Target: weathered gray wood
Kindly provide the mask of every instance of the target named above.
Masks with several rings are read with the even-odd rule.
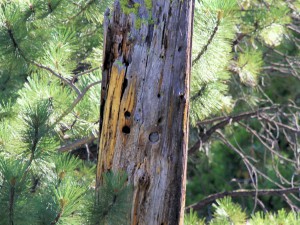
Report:
[[[129,0],[127,5],[129,10],[135,2],[140,4],[138,13],[126,14],[117,0],[112,15],[106,18],[102,87],[100,128],[101,132],[97,173],[97,184],[101,183],[102,173],[111,170],[117,171],[121,169],[128,173],[129,181],[134,184],[133,207],[131,217],[131,225],[168,225],[183,224],[183,217],[185,197],[186,164],[187,156],[189,82],[191,61],[192,0],[152,0],[152,7],[147,9],[143,0]],[[148,15],[153,14],[151,22]],[[136,25],[137,22],[142,22],[141,26]]]

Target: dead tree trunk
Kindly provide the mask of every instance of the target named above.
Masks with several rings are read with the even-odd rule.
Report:
[[[134,186],[133,205],[130,225],[168,225],[183,224],[183,217],[185,198],[185,190],[188,130],[188,116],[189,84],[191,61],[192,0],[120,0],[115,3],[112,15],[106,15],[104,49],[101,106],[99,154],[97,172],[97,185],[101,184],[102,172],[123,170],[127,172],[130,181]]]

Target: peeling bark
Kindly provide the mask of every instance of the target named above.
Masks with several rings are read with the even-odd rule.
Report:
[[[193,0],[152,0],[152,9],[141,0],[130,0],[127,5],[129,9],[136,3],[140,3],[137,15],[123,13],[120,2],[116,1],[111,17],[107,15],[105,25],[105,34],[101,104],[100,129],[100,140],[97,173],[97,186],[101,183],[103,172],[123,170],[128,173],[128,181],[134,185],[133,205],[130,225],[168,225],[183,224],[183,218],[185,198],[186,166],[187,155],[189,86],[191,59],[192,7]],[[137,27],[138,21],[141,21],[141,26]]]

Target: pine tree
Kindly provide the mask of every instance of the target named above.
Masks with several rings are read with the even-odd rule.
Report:
[[[234,4],[223,15],[224,21],[231,21],[234,25],[234,38],[230,40],[230,34],[227,28],[226,39],[233,47],[226,53],[231,55],[225,63],[230,79],[221,81],[222,85],[228,88],[224,93],[230,101],[220,101],[222,115],[206,117],[202,114],[196,115],[206,105],[200,101],[213,95],[206,95],[204,89],[200,86],[195,90],[200,90],[199,98],[199,104],[192,101],[192,115],[196,116],[191,134],[190,163],[190,179],[188,185],[190,191],[189,204],[196,202],[195,198],[199,199],[199,206],[204,203],[208,196],[222,196],[224,190],[234,193],[236,189],[256,190],[258,195],[246,199],[238,200],[250,213],[258,208],[265,210],[271,209],[275,210],[289,206],[291,210],[299,210],[299,199],[289,191],[299,186],[297,149],[299,134],[297,126],[299,115],[299,57],[299,1],[237,1],[238,5]],[[204,36],[207,29],[206,40],[210,40],[211,45],[203,48],[194,54],[201,53],[204,61],[206,54],[201,50],[205,48],[207,54],[215,48],[213,40],[217,41],[218,35],[222,35],[222,23],[218,23],[218,16],[221,8],[227,6],[219,0],[219,9],[206,6],[204,1],[199,1],[198,9],[203,11],[202,15],[211,15],[215,22],[201,32]],[[274,197],[273,193],[279,189],[288,191],[281,197]],[[259,192],[261,190],[270,190],[269,197],[261,197]],[[198,70],[198,73],[209,74],[215,68],[205,68],[205,70]],[[215,67],[218,58],[208,57],[209,62]],[[219,47],[215,56],[221,54],[223,48]],[[201,147],[207,152],[196,154]],[[199,191],[199,186],[206,186],[205,191]],[[203,206],[196,209],[202,212],[207,208]],[[216,31],[214,36],[211,31]],[[193,40],[197,43],[198,39]],[[212,102],[209,106],[213,106]]]

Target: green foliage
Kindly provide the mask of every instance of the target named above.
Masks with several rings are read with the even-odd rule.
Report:
[[[22,101],[19,106],[20,110],[17,114],[17,122],[11,118],[12,124],[8,124],[6,120],[1,121],[1,134],[0,173],[0,200],[1,198],[0,210],[1,224],[46,224],[81,224],[89,221],[91,216],[98,221],[104,221],[106,217],[113,221],[118,221],[117,224],[125,224],[124,219],[130,209],[131,192],[131,187],[125,185],[127,179],[124,174],[109,174],[105,175],[103,187],[100,187],[99,194],[100,199],[99,204],[90,206],[91,214],[88,213],[85,206],[93,202],[94,194],[93,185],[95,177],[95,165],[81,162],[79,159],[67,154],[59,154],[54,151],[59,145],[58,143],[59,137],[51,124],[51,120],[53,111],[53,104],[48,98],[44,99],[39,99],[36,94],[34,82],[29,84],[27,89],[23,92],[20,99],[24,98],[37,99],[33,101]],[[12,106],[8,104],[2,108],[3,112]],[[107,209],[108,203],[110,201],[111,207]],[[14,129],[17,125],[19,129]]]
[[[50,111],[49,101],[46,100],[33,105],[30,104],[28,107],[24,108],[24,112],[21,113],[20,118],[21,122],[22,122],[25,129],[20,131],[21,142],[26,146],[22,146],[22,148],[29,150],[31,155],[35,155],[34,157],[39,157],[37,156],[41,151],[45,151],[45,149],[49,149],[53,148],[51,145],[54,141],[54,149],[56,146],[54,140],[52,139],[48,121],[51,112]]]
[[[197,158],[195,157],[190,157],[188,164],[188,180],[187,184],[186,205],[189,205],[198,201],[213,193],[215,193],[226,190],[229,191],[233,190],[235,187],[229,182],[233,177],[239,179],[248,178],[244,176],[244,169],[243,165],[239,162],[239,158],[232,152],[228,149],[223,147],[220,143],[215,143],[211,146],[211,150],[208,155],[202,152],[199,153]],[[200,192],[199,187],[202,187]]]
[[[27,164],[13,158],[6,158],[2,155],[0,161],[0,220],[1,224],[11,224],[12,220],[16,224],[72,224],[76,225],[85,223],[90,224],[126,224],[131,208],[132,187],[127,185],[127,176],[123,173],[109,173],[104,175],[104,181],[97,193],[98,201],[95,202],[95,194],[94,189],[86,185],[94,183],[95,166],[86,164],[70,155],[62,155],[52,154],[52,157],[44,161],[40,161],[38,167],[34,166],[28,167]],[[92,178],[88,179],[92,174]]]
[[[106,8],[111,5],[112,1],[90,1],[77,4],[64,0],[40,1],[36,0],[26,1],[1,1],[0,20],[0,46],[1,64],[0,77],[1,82],[0,101],[1,120],[8,134],[5,134],[6,139],[15,139],[14,130],[22,129],[24,125],[20,118],[26,115],[22,111],[27,107],[32,107],[37,102],[49,102],[48,110],[51,115],[46,125],[51,127],[50,136],[55,137],[54,142],[63,141],[66,137],[71,140],[91,135],[92,133],[97,136],[99,113],[99,93],[96,88],[100,83],[101,74],[99,68],[102,52],[102,41],[101,43],[103,15]],[[79,77],[75,76],[88,69],[94,69],[90,72]],[[26,139],[30,139],[29,132]],[[0,136],[4,138],[3,132]],[[18,122],[14,118],[19,118]],[[27,106],[30,102],[31,106]]]
[[[299,52],[299,32],[294,29],[299,29],[299,1],[279,1],[239,0],[235,6],[230,4],[231,1],[208,1],[213,6],[204,6],[206,1],[196,1],[196,5],[193,44],[193,60],[208,42],[207,53],[216,46],[216,50],[205,60],[205,53],[200,57],[199,61],[193,65],[191,114],[192,120],[191,146],[203,136],[215,125],[220,121],[201,125],[201,121],[209,117],[213,120],[219,114],[223,116],[233,115],[267,106],[277,105],[295,104],[299,107]],[[209,150],[190,157],[189,162],[187,189],[187,205],[197,202],[209,195],[217,192],[228,191],[240,188],[254,188],[249,173],[242,159],[218,140],[218,135],[214,134],[208,143],[202,144],[202,150]],[[251,117],[239,123],[228,123],[225,128],[218,129],[226,136],[227,141],[231,143],[246,156],[250,158],[255,168],[271,178],[273,182],[259,176],[258,181],[260,188],[279,188],[274,182],[285,187],[295,172],[294,163],[287,163],[277,157],[272,155],[265,146],[268,141],[260,142],[253,134],[242,127],[241,123],[249,125],[257,135],[268,136],[266,129],[260,122]],[[289,159],[294,159],[293,152],[289,141],[285,140],[286,136],[280,129],[269,133],[277,137],[272,140],[279,145],[278,152]],[[289,206],[279,197],[265,196],[260,198],[267,208],[275,211]],[[227,36],[226,40],[217,39],[222,30],[219,23],[220,30],[215,29],[218,19],[218,12],[225,12],[224,20],[232,22],[224,31]],[[237,200],[249,214],[253,208],[253,199],[245,198]],[[212,76],[220,64],[228,76],[223,79],[219,76]],[[206,94],[209,85],[214,86],[213,90],[218,93],[218,97],[212,94]],[[284,124],[293,124],[294,119],[285,119],[279,120]],[[210,208],[206,207],[198,213],[206,215]],[[219,42],[228,42],[228,46],[222,48]],[[210,62],[213,68],[207,67]],[[216,31],[214,36],[208,35]],[[210,22],[211,17],[216,18]],[[199,97],[193,99],[193,95]],[[297,111],[295,118],[299,116]],[[209,81],[210,77],[215,79]],[[231,6],[233,10],[228,10]],[[264,123],[269,127],[269,123]],[[219,81],[222,85],[218,85]]]
[[[230,198],[224,198],[216,201],[218,205],[216,205],[212,204],[215,209],[214,218],[211,222],[210,224],[215,225],[222,225],[229,224],[227,225],[233,224],[240,225],[245,224],[246,220],[246,216],[245,212],[242,211],[241,207],[237,204],[233,203]]]
[[[91,206],[89,217],[91,222],[91,224],[97,224],[102,225],[106,224],[111,225],[117,224],[124,225],[128,224],[129,217],[130,217],[133,188],[131,185],[127,185],[127,177],[125,173],[118,172],[120,173],[108,173],[104,175],[103,179],[103,183],[101,187],[97,191],[95,204]]]
[[[291,23],[291,18],[289,13],[290,9],[287,2],[283,1],[272,1],[268,3],[268,10],[266,10],[266,6],[261,4],[257,1],[249,1],[247,9],[243,14],[243,19],[244,23],[241,29],[242,32],[248,33],[253,32],[254,37],[258,37],[260,39],[269,46],[278,46],[282,42],[284,33],[288,32],[287,31],[284,26],[285,25]]]
[[[237,68],[240,79],[241,82],[246,85],[251,86],[253,87],[257,85],[258,78],[260,74],[263,62],[262,59],[262,54],[261,52],[257,50],[252,49],[247,51],[247,50],[239,55],[237,63]]]
[[[265,214],[261,213],[255,213],[251,218],[249,222],[250,225],[262,225],[267,224],[282,225],[280,224],[286,225],[284,224],[291,225],[295,225],[299,224],[300,220],[299,215],[295,213],[291,212],[287,212],[283,209],[279,211],[277,212],[279,213],[269,213]]]
[[[187,225],[205,225],[205,219],[199,219],[197,213],[195,211],[191,210],[188,214],[185,214],[184,219],[184,224]]]
[[[294,225],[299,224],[300,220],[299,216],[295,213],[292,212],[288,213],[284,210],[281,210],[276,213],[269,213],[265,214],[261,212],[258,212],[252,215],[250,219],[247,219],[245,212],[242,211],[241,207],[237,204],[233,203],[231,198],[225,196],[225,198],[217,200],[217,205],[213,204],[214,208],[214,212],[212,220],[211,220],[206,223],[204,219],[200,219],[197,215],[193,210],[188,214],[185,215],[185,225],[202,225],[207,224],[214,225],[243,225],[247,224],[252,225],[263,225],[267,224],[282,225]]]
[[[73,171],[73,175],[68,177],[66,176],[62,177],[61,174],[55,173],[59,169],[54,166],[51,167],[51,163],[44,162],[40,162],[39,169],[34,166],[29,167],[28,164],[14,158],[6,158],[1,155],[0,170],[1,180],[0,191],[1,205],[0,203],[1,213],[1,224],[48,224],[55,220],[65,221],[65,224],[79,224],[76,218],[83,213],[77,213],[82,209],[82,205],[85,200],[84,197],[84,193],[88,190],[82,184],[78,183]],[[64,163],[66,171],[75,167],[74,160],[72,162]],[[56,182],[58,176],[60,176],[60,183]],[[79,165],[76,169],[80,169]],[[40,168],[45,168],[41,170]]]
[[[26,202],[28,198],[23,192],[24,188],[25,188],[28,181],[24,175],[26,168],[25,164],[20,163],[20,162],[13,159],[9,159],[2,156],[0,159],[0,219],[0,224],[11,224],[11,221],[16,221],[19,225],[23,219],[25,225],[29,223],[21,217],[23,216],[18,213],[23,208],[31,209],[26,207]]]
[[[298,9],[285,1],[254,1],[242,0],[238,1],[230,0],[224,0],[220,1],[195,1],[195,14],[192,63],[193,62],[192,72],[191,95],[191,121],[193,125],[197,121],[219,113],[226,113],[231,112],[234,108],[236,99],[244,98],[253,106],[257,104],[255,89],[258,85],[263,73],[262,66],[271,60],[264,57],[271,48],[281,48],[284,46],[291,46],[291,42],[287,41],[291,38],[291,34],[286,26],[292,22],[291,13],[291,9]],[[237,80],[235,76],[237,74],[239,79]],[[245,89],[241,84],[246,85]]]
[[[106,1],[96,0],[76,3],[71,1],[61,0],[37,0],[23,1],[0,1],[0,89],[0,199],[0,224],[90,224],[91,213],[85,207],[94,201],[95,165],[90,162],[85,163],[67,154],[60,154],[56,151],[62,144],[66,144],[66,139],[71,140],[92,135],[98,136],[99,105],[100,92],[98,91],[101,77],[100,66],[102,55],[102,24],[106,8],[112,6],[112,1]],[[98,190],[102,193],[113,186],[117,197],[117,203],[121,206],[121,210],[116,217],[125,218],[124,206],[128,210],[129,205],[124,201],[130,194],[131,188],[125,187],[124,175],[106,175],[106,184]],[[96,219],[103,220],[103,214],[96,215],[98,209],[93,204],[89,208]],[[116,213],[119,208],[115,206],[108,210],[110,216]],[[109,199],[109,192],[104,199]]]
[[[231,47],[235,34],[235,30],[234,28],[237,18],[235,10],[237,6],[235,0],[223,1],[219,1],[195,1],[195,19],[194,28],[195,38],[193,38],[193,48],[192,59],[193,65],[192,69],[191,98],[192,102],[191,107],[191,119],[192,123],[200,119],[202,119],[219,111],[222,109],[231,108],[231,102],[230,97],[226,96],[227,90],[227,86],[225,81],[229,79],[230,75],[226,68],[232,57]]]
[[[59,220],[61,224],[80,224],[80,221],[84,218],[80,217],[83,215],[80,212],[83,208],[85,202],[84,195],[86,191],[81,185],[77,185],[74,181],[68,180],[63,184],[59,185],[59,187],[54,189],[53,192],[54,196],[53,201],[55,208],[55,213],[56,217],[52,220],[54,221]]]

